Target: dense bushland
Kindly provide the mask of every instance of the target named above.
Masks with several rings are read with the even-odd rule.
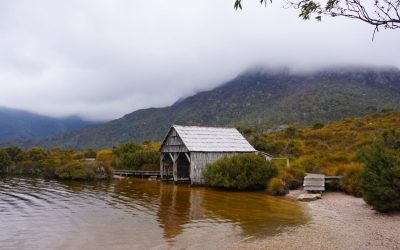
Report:
[[[279,176],[285,183],[288,188],[298,188],[302,183],[304,175],[308,172],[321,173],[328,175],[338,175],[343,177],[337,185],[337,188],[355,196],[362,196],[363,192],[361,186],[362,175],[366,162],[360,158],[360,152],[369,147],[383,135],[393,145],[397,145],[393,137],[393,133],[400,133],[400,112],[382,112],[372,114],[362,117],[348,118],[341,121],[325,125],[321,124],[316,124],[311,128],[301,128],[289,127],[285,130],[279,132],[268,134],[253,134],[250,130],[246,130],[245,135],[256,149],[262,151],[269,153],[277,157],[286,157],[290,158],[290,168],[286,168],[285,161],[276,161],[275,163],[279,168]],[[400,151],[392,150],[392,153],[398,156]]]
[[[41,176],[51,178],[66,179],[83,180],[104,179],[111,178],[112,174],[112,168],[107,162],[94,160],[95,159],[87,159],[87,156],[95,156],[95,151],[91,149],[85,152],[77,152],[70,150],[53,149],[45,151],[45,150],[38,148],[34,148],[24,151],[17,147],[8,147],[0,149],[0,172],[11,174]]]
[[[159,154],[158,152],[159,144],[152,142],[146,141],[141,144],[137,144],[130,142],[117,147],[96,152],[94,149],[89,149],[83,152],[79,152],[71,150],[55,149],[44,150],[40,148],[34,148],[24,151],[17,147],[12,147],[0,148],[0,173],[41,176],[51,178],[81,180],[106,179],[112,177],[112,168],[143,170],[159,170]]]
[[[241,190],[252,189],[261,189],[265,188],[269,180],[277,175],[277,169],[273,163],[266,160],[264,156],[253,154],[239,154],[232,157],[226,157],[208,165],[204,172],[204,178],[209,185],[216,187]]]
[[[112,171],[108,164],[99,161],[91,162],[86,163],[85,161],[80,161],[74,160],[60,167],[55,170],[55,174],[58,178],[63,179],[83,180],[98,179],[104,179],[108,178],[112,176]]]

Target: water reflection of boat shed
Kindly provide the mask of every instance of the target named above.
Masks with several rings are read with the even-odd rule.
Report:
[[[257,152],[242,135],[234,128],[209,127],[191,126],[185,126],[173,125],[170,129],[160,148],[161,156],[160,166],[161,178],[164,180],[172,180],[176,182],[183,181],[189,181],[193,184],[204,184],[202,172],[205,169],[206,165],[226,156],[231,156],[238,153],[252,153]]]

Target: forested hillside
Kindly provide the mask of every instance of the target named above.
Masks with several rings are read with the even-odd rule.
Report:
[[[56,118],[40,115],[25,111],[0,107],[0,141],[19,140],[25,140],[33,138],[51,136],[59,133],[73,131],[92,123],[85,121],[78,117],[73,116],[64,118]]]
[[[139,142],[143,140],[161,140],[171,124],[251,127],[255,131],[262,132],[282,124],[310,125],[319,122],[324,123],[341,119],[352,116],[357,116],[387,109],[400,110],[400,70],[392,68],[379,69],[369,68],[351,68],[326,70],[310,73],[291,73],[285,70],[277,72],[255,71],[245,73],[213,90],[202,92],[182,100],[169,107],[144,109],[128,114],[121,118],[101,125],[90,126],[74,132],[61,134],[51,138],[38,140],[33,140],[20,144],[25,147],[37,146],[50,147],[61,147],[78,149],[93,148],[106,148],[133,140]]]

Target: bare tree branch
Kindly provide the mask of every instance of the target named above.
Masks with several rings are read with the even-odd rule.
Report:
[[[321,21],[322,16],[326,15],[334,17],[340,16],[348,18],[360,20],[373,26],[374,26],[373,38],[380,27],[387,29],[400,29],[400,0],[326,0],[322,3],[318,0],[286,0],[286,7],[288,7],[300,10],[299,16],[305,20],[309,20],[313,15],[319,21]],[[234,9],[242,9],[242,0],[235,0]],[[266,4],[268,0],[258,0],[262,3]]]

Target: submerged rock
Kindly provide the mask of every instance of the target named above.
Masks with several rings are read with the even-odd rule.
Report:
[[[158,177],[156,176],[150,176],[148,179],[148,180],[153,181],[157,181]]]

